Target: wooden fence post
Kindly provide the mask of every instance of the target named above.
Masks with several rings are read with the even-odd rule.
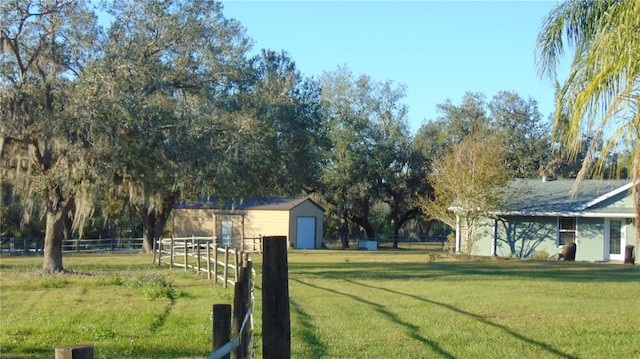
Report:
[[[217,243],[214,243],[213,252],[214,250],[214,267],[213,271],[214,279],[214,284],[217,284],[218,278],[217,274],[218,272],[218,252]]]
[[[212,351],[214,352],[228,342],[229,342],[231,335],[231,305],[227,304],[215,304],[213,307],[213,328]],[[224,358],[228,359],[231,355],[226,355]]]
[[[55,359],[94,359],[94,353],[93,355],[94,350],[93,346],[68,346],[66,347],[55,348]]]
[[[235,249],[233,250],[234,254],[234,282],[238,282],[239,278],[238,273],[239,275],[239,253],[237,249]]]
[[[263,359],[283,359],[290,358],[290,350],[291,336],[288,279],[287,242],[286,236],[263,237],[263,247],[264,251],[263,258],[262,299],[263,318],[262,323],[263,347]]]
[[[252,298],[252,262],[248,259],[248,254],[243,262],[243,265],[241,275],[242,280],[246,283],[245,294],[245,303],[247,303],[245,310],[245,316],[249,308],[248,307],[253,305]],[[249,329],[246,329],[241,335],[241,344],[243,352],[245,356],[249,353],[249,340],[251,336]],[[252,328],[252,317],[250,316],[247,322],[247,328]]]
[[[157,242],[160,240],[154,238],[152,242],[153,263],[154,264],[156,264],[156,258]],[[111,244],[112,250],[113,252],[113,239],[111,239]]]
[[[236,282],[234,289],[233,320],[232,332],[236,335],[242,336],[241,330],[242,328],[242,323],[247,311],[246,292],[248,285],[244,282]],[[242,359],[245,357],[243,351],[244,345],[239,345],[232,353],[232,358],[238,359]]]
[[[229,247],[225,247],[225,259],[224,263],[225,263],[223,270],[223,281],[224,279],[223,286],[225,288],[227,288],[228,273],[229,255]]]
[[[158,267],[162,266],[161,265],[162,257],[163,245],[163,241],[161,238],[158,242]]]
[[[186,237],[184,240],[184,268],[186,272],[188,269],[188,240]]]
[[[170,269],[174,268],[173,267],[174,261],[174,238],[172,234],[170,242]]]
[[[207,277],[210,281],[211,277],[211,272],[210,268],[211,260],[211,247],[210,243],[207,242],[206,244],[207,248],[206,253],[207,251]]]
[[[201,269],[201,257],[200,240],[196,241],[197,249],[197,269],[196,271],[199,276]]]

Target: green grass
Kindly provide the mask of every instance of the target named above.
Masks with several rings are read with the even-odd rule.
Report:
[[[422,252],[400,251],[295,251],[288,254],[292,343],[292,358],[579,358],[640,357],[638,328],[640,324],[640,268],[624,265],[434,257]],[[43,276],[39,271],[40,259],[35,257],[3,257],[0,263],[1,277],[0,340],[1,358],[51,358],[54,347],[78,344],[94,344],[96,358],[204,358],[211,349],[211,304],[231,303],[233,290],[215,286],[203,276],[151,266],[151,257],[136,255],[94,256],[65,257],[65,266],[75,274]],[[256,357],[261,357],[261,279],[258,274],[256,286]],[[261,260],[254,254],[254,267],[260,274]]]

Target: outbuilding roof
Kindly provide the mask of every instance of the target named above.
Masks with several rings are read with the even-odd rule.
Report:
[[[574,193],[575,180],[560,179],[543,181],[539,179],[519,179],[510,182],[505,193],[504,205],[494,214],[503,215],[554,216],[577,216],[584,215],[597,207],[605,207],[608,201],[623,198],[631,193],[632,183],[628,180],[582,180]],[[617,207],[613,209],[603,208],[599,209],[600,213],[608,212],[620,215],[634,214],[634,209],[630,207]]]
[[[196,202],[191,202],[183,201],[175,204],[174,208],[189,209],[208,209],[231,210],[290,210],[304,202],[308,201],[324,211],[325,210],[308,197],[289,198],[283,197],[253,198],[243,199],[222,199],[215,197],[205,197]]]

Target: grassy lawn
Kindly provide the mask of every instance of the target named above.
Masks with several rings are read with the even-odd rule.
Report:
[[[640,268],[624,265],[506,260],[484,260],[432,257],[423,252],[399,251],[295,251],[289,253],[292,358],[640,358]],[[0,358],[52,358],[54,347],[78,344],[94,344],[96,358],[203,358],[211,351],[211,305],[219,303],[231,303],[233,290],[215,286],[202,275],[152,266],[150,257],[138,255],[65,256],[65,267],[75,274],[44,276],[40,273],[41,257],[2,257],[0,263]],[[260,257],[253,255],[254,265],[258,273],[256,293],[256,357],[261,357]]]

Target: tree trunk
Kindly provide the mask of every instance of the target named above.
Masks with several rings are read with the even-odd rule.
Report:
[[[160,215],[155,211],[144,208],[139,210],[139,213],[143,227],[143,234],[142,253],[151,253],[153,249],[153,242],[161,238],[168,216]]]
[[[355,223],[361,227],[365,231],[366,239],[369,240],[374,240],[375,238],[375,230],[372,225],[368,218],[368,217],[364,215],[360,217],[356,216],[350,216],[351,221]]]
[[[393,221],[393,235],[392,233],[393,239],[393,248],[396,249],[398,248],[399,237],[399,233],[400,227],[396,221]]]
[[[476,238],[475,237],[477,226],[477,222],[475,219],[471,219],[467,217],[465,225],[466,225],[466,236],[463,253],[466,254],[471,255],[473,254],[474,246]]]
[[[348,249],[349,247],[349,228],[347,215],[346,211],[342,211],[340,214],[340,226],[338,231],[342,246],[342,249]]]
[[[136,210],[141,219],[143,227],[143,236],[142,253],[151,253],[153,250],[153,243],[161,238],[167,221],[170,215],[177,196],[176,194],[172,194],[164,199],[162,204],[155,209],[150,209],[145,206],[139,206],[135,205]]]
[[[419,208],[412,208],[403,213],[398,209],[393,211],[391,215],[393,228],[393,248],[398,248],[399,232],[402,227],[406,223],[412,219],[416,218],[419,212]]]
[[[62,256],[62,242],[64,235],[65,221],[70,207],[68,204],[73,201],[69,200],[66,200],[56,206],[52,205],[47,206],[46,221],[46,227],[44,245],[43,271],[47,273],[59,272],[64,271]]]
[[[156,226],[155,223],[155,215],[147,210],[143,212],[145,213],[140,213],[143,230],[143,238],[141,252],[144,253],[151,253],[152,248],[153,248],[152,244],[156,236],[155,231]]]

